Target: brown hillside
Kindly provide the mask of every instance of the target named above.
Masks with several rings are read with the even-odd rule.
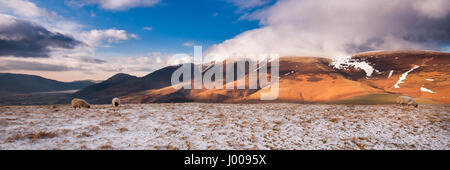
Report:
[[[375,70],[372,76],[366,76],[365,71],[354,67],[340,68],[336,68],[329,64],[334,60],[324,58],[312,57],[286,57],[280,58],[279,83],[279,96],[277,100],[272,102],[287,102],[306,103],[325,102],[346,99],[369,94],[390,94],[407,95],[419,98],[429,99],[437,102],[450,103],[450,74],[450,53],[427,51],[382,51],[380,52],[368,52],[357,54],[352,57],[353,62],[366,62]],[[192,101],[201,102],[260,102],[260,94],[268,90],[254,89],[239,90],[237,89],[224,89],[176,90],[170,86],[164,88],[144,91],[127,95],[124,100],[131,103]],[[410,72],[399,86],[399,88],[395,88],[394,86],[402,75],[413,68],[415,66],[419,67]],[[436,93],[425,92],[421,90],[421,87],[431,90]],[[248,81],[248,71],[246,77],[235,81]],[[388,76],[392,70],[392,76]]]

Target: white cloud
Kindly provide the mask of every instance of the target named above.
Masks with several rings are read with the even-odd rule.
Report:
[[[193,42],[186,42],[182,44],[184,45],[182,46],[191,47],[195,45],[195,43]]]
[[[147,31],[150,31],[154,29],[151,27],[144,27],[143,29]]]
[[[191,58],[178,58],[173,55],[157,52],[151,52],[153,53],[148,53],[144,55],[136,56],[125,56],[112,58],[108,58],[106,64],[97,65],[97,68],[94,69],[109,72],[121,72],[135,75],[139,76],[143,76],[150,73],[155,70],[157,70],[170,65],[174,65],[183,63]]]
[[[415,1],[413,4],[414,9],[426,16],[430,18],[440,18],[444,17],[448,14],[450,6],[450,1],[446,0],[423,0],[419,1]]]
[[[85,26],[74,21],[65,20],[63,17],[52,11],[49,11],[36,5],[28,0],[0,0],[0,13],[3,13],[5,15],[10,15],[24,20],[31,21],[38,24],[43,26],[47,29],[53,32],[57,32],[65,34],[71,34],[73,35],[79,32]],[[0,25],[2,24],[0,21]]]
[[[387,0],[341,0],[337,1],[319,0],[283,0],[268,8],[244,15],[245,19],[259,20],[262,27],[247,31],[233,38],[208,48],[205,54],[212,54],[229,56],[236,55],[246,55],[266,53],[277,53],[283,56],[322,56],[326,57],[350,55],[361,51],[376,50],[407,49],[436,49],[441,44],[449,43],[450,39],[448,21],[450,20],[449,13],[450,8],[449,1],[441,0],[432,1],[412,0],[399,0],[395,1]]]
[[[161,2],[161,0],[72,0],[67,4],[71,5],[82,6],[90,4],[97,4],[102,8],[110,10],[127,10],[131,8],[142,7],[146,7],[153,6]]]
[[[132,39],[136,39],[138,36],[134,34],[129,33],[124,30],[111,29],[103,30],[94,30],[96,29],[84,32],[83,31],[80,35],[80,39],[88,45],[92,47],[103,46],[105,42],[108,43],[117,43],[126,40]]]
[[[90,11],[90,17],[94,18],[95,16],[96,18],[96,14],[92,11]]]
[[[272,1],[270,0],[227,0],[227,2],[232,3],[234,5],[239,7],[239,9],[250,9],[256,7],[262,6],[267,4]]]
[[[49,17],[53,18],[58,16],[57,14],[53,12],[49,12],[45,9],[37,7],[35,4],[27,0],[0,0],[0,12],[3,12],[10,13],[17,16],[33,18],[40,17]]]
[[[138,56],[95,56],[92,53],[84,51],[76,51],[71,53],[57,52],[49,58],[28,58],[6,57],[0,58],[0,71],[14,72],[16,73],[33,74],[65,81],[81,80],[86,79],[104,80],[117,73],[125,73],[140,76],[145,76],[153,71],[169,65],[179,64],[185,62],[188,58],[177,58],[169,54],[154,52]]]
[[[86,29],[88,27],[77,22],[71,21],[59,16],[53,12],[49,12],[33,3],[25,0],[0,0],[0,25],[0,29],[4,30],[16,23],[18,19],[26,23],[29,23],[41,29],[35,29],[37,33],[43,34],[41,30],[47,30],[55,34],[60,33],[73,37],[77,40],[83,42],[84,45],[78,45],[73,48],[48,48],[45,54],[49,56],[45,58],[19,58],[12,55],[8,55],[0,57],[1,71],[39,75],[65,81],[69,81],[83,79],[105,79],[118,72],[126,72],[132,74],[141,76],[161,67],[166,66],[168,62],[167,55],[157,55],[160,53],[153,53],[148,55],[136,57],[129,57],[121,55],[115,57],[99,55],[95,52],[98,47],[105,47],[112,43],[117,43],[128,40],[139,38],[136,34],[129,33],[125,30],[111,29],[100,30],[96,29],[90,30]],[[20,40],[24,38],[30,39],[27,34],[13,34],[10,32],[0,31],[0,39],[7,40],[13,39]],[[42,39],[37,43],[42,45]],[[1,14],[1,13],[6,13],[11,15]]]

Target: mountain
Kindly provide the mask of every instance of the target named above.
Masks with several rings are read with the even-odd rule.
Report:
[[[406,95],[414,97],[421,103],[450,103],[450,54],[445,52],[423,51],[379,51],[356,54],[352,56],[334,59],[315,57],[283,57],[279,59],[280,65],[279,95],[277,100],[268,102],[322,103],[360,103],[364,100],[367,104],[382,103],[393,103],[398,95]],[[261,93],[268,91],[261,89],[247,89],[243,90],[233,89],[210,89],[176,90],[170,86],[158,89],[151,89],[121,96],[124,102],[133,103],[162,102],[183,102],[187,101],[204,102],[231,102],[235,103],[250,102],[261,102],[260,97]],[[248,71],[246,77],[231,83],[248,80]]]
[[[96,103],[93,101],[95,101],[106,103],[105,98],[112,98],[116,95],[123,95],[134,91],[135,90],[133,86],[126,86],[123,84],[129,84],[130,82],[134,82],[139,79],[137,78],[139,77],[132,76],[127,74],[119,73],[104,81],[87,87],[71,95],[74,97],[82,98],[88,100],[91,102]]]
[[[39,76],[20,74],[0,73],[0,105],[41,105],[50,104],[67,103],[71,98],[70,94],[77,90],[94,84],[95,82],[87,80],[82,81],[66,82],[61,82],[54,80],[44,78]]]
[[[88,81],[61,82],[54,80],[44,78],[39,76],[22,74],[0,73],[0,82],[1,84],[0,89],[0,93],[16,94],[43,92],[61,91],[81,89],[95,83]]]
[[[117,96],[123,96],[137,92],[152,89],[158,89],[172,85],[171,84],[171,76],[174,71],[181,66],[169,66],[153,72],[143,77],[137,77],[126,74],[121,73],[117,74],[110,78],[100,83],[89,86],[73,94],[72,96],[75,97],[86,99],[89,103],[100,104],[110,103],[111,99]]]
[[[214,102],[237,103],[272,102],[317,103],[339,103],[362,104],[391,103],[395,102],[395,98],[400,95],[406,95],[414,97],[420,103],[450,103],[450,53],[431,51],[373,51],[340,58],[302,57],[285,57],[279,58],[279,93],[276,101],[261,101],[260,96],[268,89],[224,89],[184,89],[176,90],[171,84],[171,77],[173,72],[182,65],[164,67],[143,77],[138,77],[120,73],[104,81],[96,83],[89,81],[61,82],[37,76],[20,74],[0,73],[0,104],[8,105],[70,103],[71,99],[75,97],[82,98],[93,104],[104,104],[109,103],[113,97],[120,97],[124,103],[194,102]],[[245,76],[226,83],[233,84],[243,81],[248,82],[249,76],[249,63],[246,63],[246,69]],[[214,65],[203,66],[202,74],[212,69]],[[222,63],[216,63],[225,66],[228,61],[236,64],[236,60],[227,60]],[[269,63],[268,68],[269,74],[272,67]]]

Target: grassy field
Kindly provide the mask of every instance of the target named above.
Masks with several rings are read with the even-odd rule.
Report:
[[[224,150],[235,149],[239,150],[256,149],[270,150],[311,149],[348,149],[352,150],[369,149],[450,149],[449,112],[450,105],[436,104],[424,104],[416,108],[389,104],[371,105],[317,104],[270,103],[262,104],[217,104],[195,103],[179,103],[175,104],[128,104],[115,109],[109,105],[92,105],[91,109],[74,109],[67,105],[27,106],[6,106],[0,107],[0,150],[19,149],[143,149],[157,150],[174,149],[188,150],[195,149]]]

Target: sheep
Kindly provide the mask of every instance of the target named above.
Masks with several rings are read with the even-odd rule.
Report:
[[[85,100],[76,98],[74,98],[71,103],[73,108],[90,108],[90,104],[88,104]]]
[[[112,99],[112,103],[113,107],[118,107],[120,104],[120,99],[116,97]]]
[[[411,97],[407,96],[399,96],[396,101],[398,103],[396,104],[404,105],[413,106],[417,108],[418,107],[418,103]]]

